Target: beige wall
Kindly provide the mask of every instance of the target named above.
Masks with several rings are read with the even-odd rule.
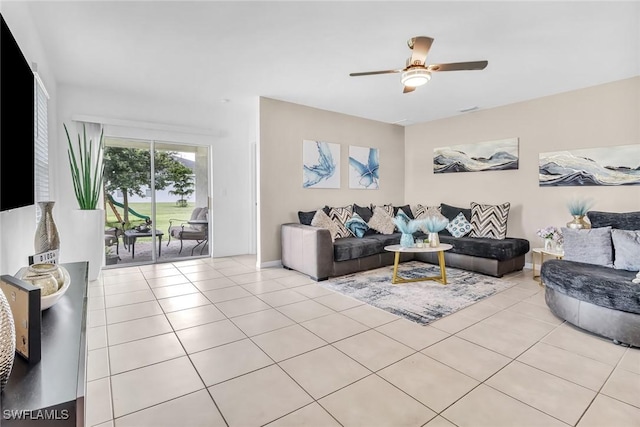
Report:
[[[281,260],[280,225],[289,222],[298,222],[297,211],[315,210],[326,205],[343,206],[354,203],[365,205],[370,203],[381,204],[387,203],[400,204],[404,198],[404,131],[402,127],[266,98],[260,98],[259,113],[259,166],[260,184],[258,201],[259,223],[258,262],[262,264]],[[325,141],[341,145],[341,189],[303,189],[302,184],[302,143],[304,139]],[[380,190],[350,190],[348,182],[348,161],[349,145],[380,148]]]
[[[621,81],[487,110],[482,110],[451,118],[405,127],[405,203],[437,204],[441,202],[468,207],[471,201],[492,204],[511,202],[507,235],[527,238],[535,248],[541,246],[541,239],[536,236],[537,229],[550,225],[563,226],[571,219],[565,204],[572,196],[589,197],[595,200],[594,210],[623,212],[640,210],[640,186],[612,187],[538,187],[538,156],[540,152],[636,144],[640,144],[640,76]],[[519,169],[510,171],[440,174],[434,175],[432,165],[433,151],[435,147],[512,138],[519,137]]]

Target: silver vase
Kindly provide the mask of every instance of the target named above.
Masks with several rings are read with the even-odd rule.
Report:
[[[567,223],[567,228],[576,229],[590,229],[591,227],[590,223],[588,222],[584,219],[584,215],[573,215],[573,220]]]
[[[0,394],[5,386],[12,369],[15,352],[15,328],[13,316],[8,302],[2,290],[0,290]]]
[[[37,254],[53,250],[59,249],[60,243],[58,231],[52,215],[52,210],[55,203],[54,201],[46,201],[42,202],[37,202],[41,210],[41,217],[37,227],[34,240],[35,252]]]
[[[439,247],[440,244],[439,237],[438,233],[430,232],[428,235],[429,242],[429,246],[432,247]]]

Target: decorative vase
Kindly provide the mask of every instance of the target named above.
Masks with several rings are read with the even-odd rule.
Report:
[[[591,225],[584,219],[584,215],[573,215],[573,220],[567,223],[566,225],[568,228],[575,229],[590,229]]]
[[[403,247],[408,248],[414,247],[414,238],[412,234],[408,233],[402,233],[400,241],[400,245]]]
[[[549,238],[545,238],[544,241],[544,249],[547,251],[553,251],[554,249],[554,244],[553,240]]]
[[[0,290],[0,393],[2,392],[7,382],[12,369],[15,352],[15,330],[14,319],[8,302],[2,290]]]
[[[36,254],[59,249],[60,243],[58,231],[52,215],[52,210],[55,203],[54,201],[43,201],[38,203],[41,210],[41,217],[36,230],[34,241],[35,250]]]
[[[428,236],[429,242],[429,246],[432,247],[438,247],[440,244],[439,237],[438,233],[432,232],[430,232]]]

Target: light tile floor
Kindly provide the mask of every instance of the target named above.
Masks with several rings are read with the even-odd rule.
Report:
[[[299,273],[278,268],[256,270],[253,255],[219,259],[202,259],[102,271],[100,279],[89,284],[87,422],[88,427],[157,426],[263,426],[437,426],[640,426],[640,349],[622,347],[574,328],[551,314],[544,301],[544,291],[527,270],[507,276],[513,287],[424,327],[328,290]]]

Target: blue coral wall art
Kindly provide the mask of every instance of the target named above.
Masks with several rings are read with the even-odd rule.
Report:
[[[340,145],[321,141],[303,140],[303,188],[340,188]]]
[[[607,186],[630,185],[640,185],[640,144],[619,146],[539,153],[539,186]]]
[[[379,189],[379,150],[376,148],[361,147],[355,146],[349,146],[349,188],[354,189]]]

